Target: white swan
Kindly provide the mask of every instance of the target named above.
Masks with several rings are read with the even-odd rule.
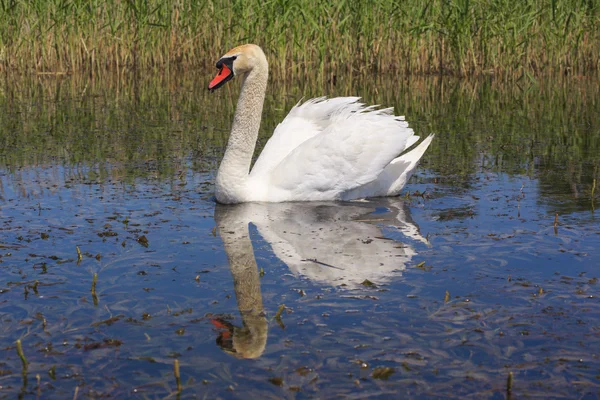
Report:
[[[236,75],[242,75],[243,82],[227,147],[217,174],[215,194],[218,202],[227,204],[260,201],[266,202],[344,200],[397,195],[408,180],[434,136],[430,135],[416,148],[402,156],[396,157],[419,140],[402,117],[393,116],[393,108],[379,109],[359,103],[357,97],[318,98],[296,105],[277,127],[250,172],[250,166],[259,130],[268,76],[268,63],[262,50],[258,45],[248,44],[231,49],[216,64],[219,71],[207,88],[213,92]]]

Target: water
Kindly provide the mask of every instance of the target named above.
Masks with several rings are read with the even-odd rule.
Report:
[[[294,103],[303,96],[359,94],[369,101],[397,107],[421,136],[436,132],[436,139],[401,197],[364,202],[222,206],[214,204],[212,180],[224,148],[237,94],[235,84],[211,96],[205,90],[206,76],[154,80],[119,78],[91,80],[76,77],[3,81],[0,102],[0,398],[229,398],[398,398],[600,397],[600,223],[597,216],[600,188],[593,187],[600,177],[600,111],[598,85],[586,80],[511,83],[422,79],[387,82],[337,78],[337,84],[298,83],[270,86],[259,146]],[[182,392],[177,394],[173,365],[176,358],[180,365]],[[17,354],[16,339],[22,342],[27,368]],[[507,379],[513,373],[512,391],[507,394]]]

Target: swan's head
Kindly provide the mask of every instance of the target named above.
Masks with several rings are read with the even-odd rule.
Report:
[[[213,80],[209,83],[208,88],[211,91],[218,89],[235,76],[246,74],[258,66],[267,66],[266,58],[262,50],[259,46],[252,44],[246,44],[234,48],[229,51],[217,61],[216,66],[219,71]]]

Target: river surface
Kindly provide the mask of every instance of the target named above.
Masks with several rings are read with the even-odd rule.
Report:
[[[600,91],[596,79],[585,78],[506,81],[430,78],[367,80],[354,77],[299,78],[298,82],[269,84],[258,149],[285,115],[301,97],[359,95],[367,102],[395,107],[421,137],[436,132],[433,143],[399,198],[352,202],[216,205],[212,180],[225,147],[239,89],[236,81],[210,96],[205,88],[212,75],[168,77],[2,77],[0,88],[0,398],[207,398],[211,399],[332,398],[600,398],[600,166]],[[174,364],[179,364],[179,391]],[[23,360],[15,341],[21,341]]]

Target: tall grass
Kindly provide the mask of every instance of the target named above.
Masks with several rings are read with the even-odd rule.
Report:
[[[115,0],[0,0],[0,68],[6,71],[63,73],[85,71],[93,74],[108,70],[195,69],[212,65],[221,54],[238,43],[253,42],[263,46],[268,53],[273,73],[281,77],[301,76],[306,68],[321,70],[323,76],[333,80],[337,70],[365,75],[371,73],[447,74],[464,75],[487,73],[518,75],[557,72],[567,74],[583,74],[600,70],[600,4],[594,0],[409,0],[399,2],[392,0],[342,0],[335,2],[325,0]]]

